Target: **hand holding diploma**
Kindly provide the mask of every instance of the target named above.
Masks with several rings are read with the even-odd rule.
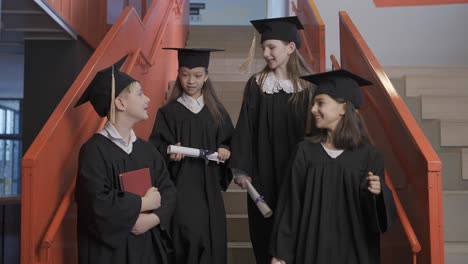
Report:
[[[263,196],[260,196],[260,195],[250,182],[251,181],[246,181],[247,191],[252,199],[255,203],[258,208],[264,217],[267,218],[271,216],[272,215],[272,211],[268,205],[266,203],[263,198]]]
[[[180,146],[179,142],[177,145],[169,145],[167,149],[167,153],[171,155],[182,155],[182,157],[193,157],[197,158],[198,157],[217,162],[224,162],[224,160],[220,160],[218,157],[218,153],[213,151],[206,150],[193,148],[185,147]]]

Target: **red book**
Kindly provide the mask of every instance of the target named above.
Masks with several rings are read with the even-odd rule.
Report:
[[[130,192],[139,195],[143,197],[148,189],[152,187],[149,167],[137,170],[131,171],[119,174],[119,178],[121,187],[123,191]]]

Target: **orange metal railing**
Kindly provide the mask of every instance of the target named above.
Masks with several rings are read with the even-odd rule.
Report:
[[[399,214],[401,228],[393,227],[384,237],[382,245],[382,263],[407,263],[409,259],[423,263],[444,264],[444,251],[441,185],[441,163],[439,158],[405,104],[396,91],[380,65],[346,12],[340,12],[340,47],[341,67],[356,73],[372,81],[374,86],[361,88],[366,102],[360,112],[364,119],[374,143],[384,153],[387,173],[391,178],[390,184],[395,194],[397,207]],[[406,240],[410,242],[411,250],[407,250]]]
[[[297,0],[297,6],[293,3],[293,10],[301,21],[304,27],[304,31],[300,31],[302,43],[302,48],[299,50],[309,63],[314,72],[321,72],[325,71],[325,26],[319,13],[313,1],[311,0]]]

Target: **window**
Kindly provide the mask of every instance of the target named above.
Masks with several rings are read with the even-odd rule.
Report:
[[[22,156],[21,135],[21,100],[15,99],[0,99],[0,197],[18,196],[21,191],[21,160]]]

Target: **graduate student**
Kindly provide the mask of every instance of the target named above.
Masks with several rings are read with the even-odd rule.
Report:
[[[271,234],[275,207],[289,160],[296,144],[304,138],[309,97],[313,90],[310,84],[299,77],[311,73],[298,51],[301,45],[298,31],[304,28],[297,17],[285,17],[281,18],[256,20],[251,21],[256,30],[261,34],[261,46],[263,50],[263,56],[267,64],[263,70],[253,75],[248,81],[245,87],[242,105],[232,142],[232,153],[230,165],[235,175],[235,182],[245,189],[246,181],[250,181],[273,211],[273,218],[264,218],[252,200],[248,198],[248,211],[250,235],[256,259],[258,264],[270,263],[271,257],[268,252],[269,239]]]
[[[384,172],[384,160],[382,154],[369,143],[369,138],[357,109],[362,105],[360,86],[372,84],[370,82],[345,70],[339,70],[303,77],[318,85],[313,101],[312,114],[317,133],[300,143],[294,156],[288,178],[285,182],[278,204],[271,244],[272,263],[301,264],[305,263],[326,264],[336,263],[361,264],[380,263],[380,235],[387,230],[395,218],[396,214],[392,193],[385,183]]]
[[[201,158],[185,157],[181,154],[167,154],[167,145],[179,145],[185,147],[217,151],[220,161],[226,161],[230,158],[231,138],[233,127],[230,117],[216,95],[213,85],[208,76],[209,56],[213,49],[197,49],[173,48],[178,51],[178,76],[171,94],[165,106],[158,111],[153,131],[150,140],[168,160],[168,166],[172,179],[177,187],[177,204],[173,220],[172,233],[177,264],[222,264],[227,262],[227,248],[226,219],[222,193],[230,183],[232,176],[225,163],[205,160]]]
[[[175,206],[176,190],[170,178],[163,158],[154,146],[137,137],[132,128],[137,123],[148,118],[147,108],[150,100],[145,95],[138,81],[118,70],[127,57],[124,57],[112,66],[98,72],[78,102],[75,107],[90,101],[98,115],[109,119],[104,128],[88,140],[81,148],[79,156],[78,174],[75,193],[77,208],[78,263],[83,264],[117,264],[170,263],[167,254],[170,244],[168,230],[171,217]],[[152,187],[148,189],[143,197],[133,193],[122,191],[119,181],[119,174],[143,168],[149,168]]]

